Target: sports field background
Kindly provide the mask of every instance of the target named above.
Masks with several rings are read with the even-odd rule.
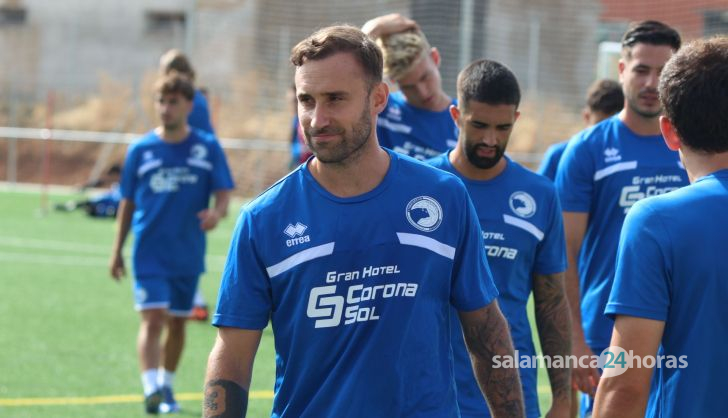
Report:
[[[42,213],[40,193],[36,190],[9,189],[0,187],[0,418],[72,417],[117,418],[143,417],[140,380],[135,349],[138,315],[133,309],[130,276],[118,284],[109,278],[107,265],[114,234],[113,220],[90,218],[80,211],[69,213],[50,211]],[[208,323],[191,322],[188,327],[187,344],[174,386],[183,410],[178,417],[199,417],[201,413],[202,390],[206,360],[215,338],[215,329]],[[265,330],[255,364],[248,415],[253,418],[269,416],[275,368],[272,332],[269,327]],[[207,272],[200,281],[207,301],[214,304],[227,248],[235,217],[242,201],[233,201],[229,215],[208,237]],[[539,391],[542,413],[546,414],[550,401],[550,393],[545,369],[539,371]],[[48,206],[82,196],[58,192],[49,194]],[[129,249],[132,237],[127,241],[125,262],[130,271]]]

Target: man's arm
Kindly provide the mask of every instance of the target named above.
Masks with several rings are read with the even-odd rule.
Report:
[[[623,374],[610,377],[603,377],[600,382],[596,397],[596,402],[594,408],[594,416],[602,418],[617,417],[621,418],[644,417],[650,390],[653,368],[637,367],[637,361],[632,361],[631,366]],[[655,356],[657,352],[664,330],[664,322],[649,319],[617,315],[610,345],[620,347],[628,353],[643,359],[647,356]]]
[[[493,417],[523,417],[525,410],[521,384],[517,368],[494,367],[494,356],[514,358],[514,349],[507,323],[498,306],[497,301],[495,301],[480,309],[469,312],[459,312],[460,319],[466,344],[471,357],[476,378],[486,398]]]
[[[128,199],[121,199],[116,217],[117,219],[117,226],[109,268],[111,277],[116,280],[120,280],[126,273],[122,253],[123,247],[131,225],[132,216],[135,209],[135,205],[133,201]]]
[[[254,359],[261,339],[262,331],[220,327],[217,338],[208,360],[203,405],[203,418],[240,418],[245,416],[247,409],[248,395],[252,374]]]
[[[377,17],[366,22],[362,27],[362,32],[363,32],[373,39],[405,31],[411,29],[415,29],[418,27],[416,22],[413,20],[396,13],[389,14]]]
[[[544,355],[549,356],[552,360],[558,357],[564,359],[571,354],[571,319],[565,289],[563,272],[545,275],[536,275],[534,279],[534,286],[533,290],[534,296],[535,316],[542,348]],[[552,395],[552,405],[547,417],[562,416],[569,416],[571,396],[571,372],[568,367],[558,368],[550,367],[548,371]]]
[[[200,226],[202,230],[207,231],[214,229],[217,225],[220,219],[224,218],[227,214],[231,192],[230,190],[219,190],[214,193],[214,203],[213,208],[207,208],[199,212],[197,215],[200,220]]]
[[[588,213],[582,212],[565,212],[563,214],[568,266],[565,275],[565,282],[566,294],[571,314],[572,326],[572,350],[577,359],[583,356],[590,356],[594,354],[586,343],[582,323],[580,307],[580,289],[578,269],[578,262],[579,254],[587,227],[588,219]],[[599,374],[596,369],[588,368],[579,368],[578,361],[576,366],[572,371],[572,378],[579,390],[593,396],[599,380]]]

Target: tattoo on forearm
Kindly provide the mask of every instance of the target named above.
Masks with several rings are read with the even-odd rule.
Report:
[[[470,351],[477,380],[485,394],[493,416],[498,417],[524,417],[524,406],[520,380],[517,368],[493,368],[493,357],[497,355],[504,356],[514,356],[514,351],[509,331],[506,321],[497,308],[493,307],[487,309],[487,313],[483,319],[463,327],[463,331],[466,343]]]
[[[228,380],[217,379],[208,381],[205,387],[205,394],[203,404],[203,418],[240,418],[245,417],[248,399],[248,391],[243,388],[235,382]]]
[[[535,316],[543,353],[551,357],[560,356],[564,358],[571,354],[571,318],[565,292],[563,274],[536,276],[534,283],[534,294]],[[548,368],[548,373],[553,397],[568,401],[571,390],[571,372],[569,368],[552,368]]]

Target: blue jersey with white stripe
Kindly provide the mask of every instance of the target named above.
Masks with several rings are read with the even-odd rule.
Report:
[[[694,184],[672,193],[638,202],[628,214],[621,234],[615,280],[606,311],[607,315],[624,315],[666,322],[658,356],[666,356],[656,368],[646,417],[710,417],[725,416],[728,405],[724,385],[728,367],[725,356],[728,351],[728,286],[726,246],[728,225],[728,170],[722,170],[697,180]]]
[[[335,197],[318,184],[304,163],[244,208],[237,222],[222,282],[213,325],[263,330],[270,318],[274,332],[277,364],[273,417],[458,417],[450,348],[450,307],[467,312],[488,305],[497,295],[487,263],[475,211],[462,183],[454,176],[390,151],[390,168],[381,183],[368,193],[350,198]]]
[[[389,95],[389,99],[386,107],[380,114],[377,121],[377,135],[381,146],[420,160],[432,158],[456,146],[458,135],[458,129],[451,116],[448,108],[438,112],[412,107],[401,92],[396,92]],[[456,105],[456,99],[451,104]]]
[[[532,172],[506,157],[507,164],[503,172],[493,179],[485,181],[472,180],[461,176],[449,161],[447,153],[427,162],[436,167],[458,175],[464,183],[476,208],[490,267],[499,293],[499,305],[509,323],[514,346],[520,356],[528,356],[529,360],[536,355],[527,314],[526,305],[533,288],[534,274],[546,275],[563,272],[566,268],[566,254],[561,210],[554,186],[547,178]],[[452,341],[455,361],[458,402],[463,417],[482,417],[490,415],[474,376],[459,324],[455,321],[452,328]],[[531,368],[519,367],[528,417],[540,417],[538,402],[537,383],[537,366]]]
[[[615,115],[580,133],[570,141],[557,170],[556,184],[563,210],[569,212],[582,212],[590,214],[579,258],[581,313],[586,342],[592,349],[602,349],[609,346],[613,324],[603,313],[613,281],[619,234],[627,212],[633,204],[643,198],[666,193],[688,184],[687,174],[680,162],[678,153],[668,150],[661,135],[649,136],[637,136]]]
[[[210,196],[214,191],[232,189],[233,183],[223,151],[214,137],[202,131],[192,129],[188,137],[180,143],[167,143],[152,131],[129,147],[124,165],[120,186],[122,196],[135,204],[132,222],[132,230],[135,236],[132,254],[135,276],[193,276],[201,274],[204,270],[205,236],[196,213],[208,207]]]

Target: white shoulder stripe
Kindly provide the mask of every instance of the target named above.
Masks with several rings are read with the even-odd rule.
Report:
[[[449,259],[453,260],[455,255],[455,248],[429,237],[423,235],[398,232],[397,234],[400,244],[414,246],[426,249],[434,252]]]
[[[266,268],[268,274],[270,278],[274,277],[282,273],[291,269],[296,266],[311,260],[322,257],[327,256],[332,254],[334,250],[334,242],[324,244],[301,251],[292,255],[280,262],[276,264]]]
[[[137,174],[138,177],[141,177],[149,171],[156,168],[160,167],[162,164],[162,160],[150,160],[141,165],[138,169]]]
[[[542,241],[544,237],[544,233],[537,227],[533,224],[520,218],[505,214],[503,214],[503,219],[505,223],[522,229],[530,233],[536,237],[540,241]]]
[[[623,171],[632,170],[637,168],[637,161],[627,161],[611,165],[604,168],[595,172],[594,177],[594,181],[598,181],[610,175]]]
[[[188,165],[204,169],[210,171],[213,169],[212,164],[209,162],[204,160],[188,158],[187,163]]]
[[[394,132],[406,134],[410,134],[412,130],[412,127],[404,124],[392,122],[384,118],[378,118],[377,124],[383,128]]]

